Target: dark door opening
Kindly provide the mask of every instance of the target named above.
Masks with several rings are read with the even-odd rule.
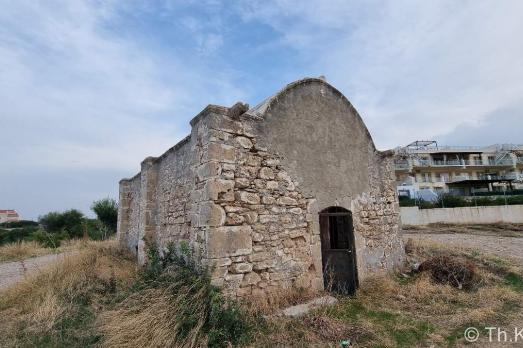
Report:
[[[320,212],[320,227],[324,284],[326,290],[344,294],[353,295],[358,285],[356,262],[353,227],[352,213],[344,208],[338,207],[331,207]]]

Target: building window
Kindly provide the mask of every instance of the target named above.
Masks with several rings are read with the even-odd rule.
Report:
[[[438,176],[438,181],[440,182],[444,182],[444,183],[449,181],[449,174],[447,173],[439,173]]]

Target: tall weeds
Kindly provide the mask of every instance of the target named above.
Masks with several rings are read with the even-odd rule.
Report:
[[[118,250],[114,242],[90,242],[83,246],[82,250],[66,255],[61,262],[55,264],[34,277],[30,278],[7,289],[0,295],[0,346],[5,347],[36,346],[68,347],[73,346],[88,346],[96,344],[100,338],[95,323],[95,318],[103,309],[107,299],[119,290],[129,287],[135,274],[135,264]]]
[[[182,244],[177,248],[173,246],[160,258],[158,251],[150,248],[148,263],[143,271],[141,282],[137,283],[134,290],[122,303],[102,317],[101,330],[104,336],[104,345],[111,347],[157,347],[161,346],[190,347],[220,347],[235,346],[249,341],[254,319],[246,313],[238,303],[222,296],[219,290],[210,284],[210,278],[207,271],[195,262],[188,248]]]

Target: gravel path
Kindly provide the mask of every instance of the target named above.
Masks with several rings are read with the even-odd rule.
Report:
[[[4,289],[13,284],[23,279],[27,276],[33,274],[49,265],[51,263],[59,259],[64,257],[65,253],[59,254],[51,254],[28,259],[21,261],[0,263],[0,290]]]
[[[447,234],[437,233],[435,234],[422,232],[424,233],[405,233],[403,238],[407,241],[410,237],[414,240],[428,240],[456,247],[461,247],[474,249],[505,258],[511,258],[523,266],[523,238],[513,237],[484,236],[480,235],[464,234],[460,233],[452,234]]]

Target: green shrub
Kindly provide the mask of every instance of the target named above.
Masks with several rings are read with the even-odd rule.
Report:
[[[22,220],[18,221],[15,221],[0,223],[0,227],[7,228],[17,228],[32,227],[36,227],[38,226],[38,222],[33,221],[29,220]]]
[[[399,202],[400,206],[405,207],[409,207],[416,206],[416,202],[414,199],[404,196],[399,196]]]
[[[470,202],[469,202],[464,198],[460,196],[455,196],[448,194],[443,194],[439,196],[438,200],[435,205],[437,207],[442,208],[448,208],[461,207],[470,206]]]
[[[51,212],[39,218],[40,223],[48,233],[63,233],[64,231],[72,238],[76,237],[77,238],[82,237],[84,233],[84,215],[79,211],[75,209],[71,209],[62,213],[58,212]]]
[[[35,226],[29,226],[29,227],[10,229],[11,230],[0,229],[0,245],[9,243],[18,242],[24,240],[31,240],[33,233],[39,229]]]
[[[508,204],[513,205],[519,204],[523,204],[523,195],[518,195],[520,196],[511,196],[507,197]]]
[[[108,228],[108,227],[96,219],[85,219],[84,223],[87,234],[90,239],[95,240],[105,240],[110,237],[115,233]]]
[[[93,202],[91,208],[96,215],[99,220],[111,231],[116,232],[117,225],[118,209],[118,204],[114,199],[106,198],[104,199]]]
[[[418,205],[420,209],[431,209],[436,207],[434,203],[429,201],[426,201],[421,199],[418,201]]]
[[[37,242],[43,246],[49,248],[58,248],[60,245],[62,240],[66,240],[69,239],[69,235],[64,229],[62,232],[58,232],[50,233],[42,229],[36,231],[31,235],[31,239]]]

